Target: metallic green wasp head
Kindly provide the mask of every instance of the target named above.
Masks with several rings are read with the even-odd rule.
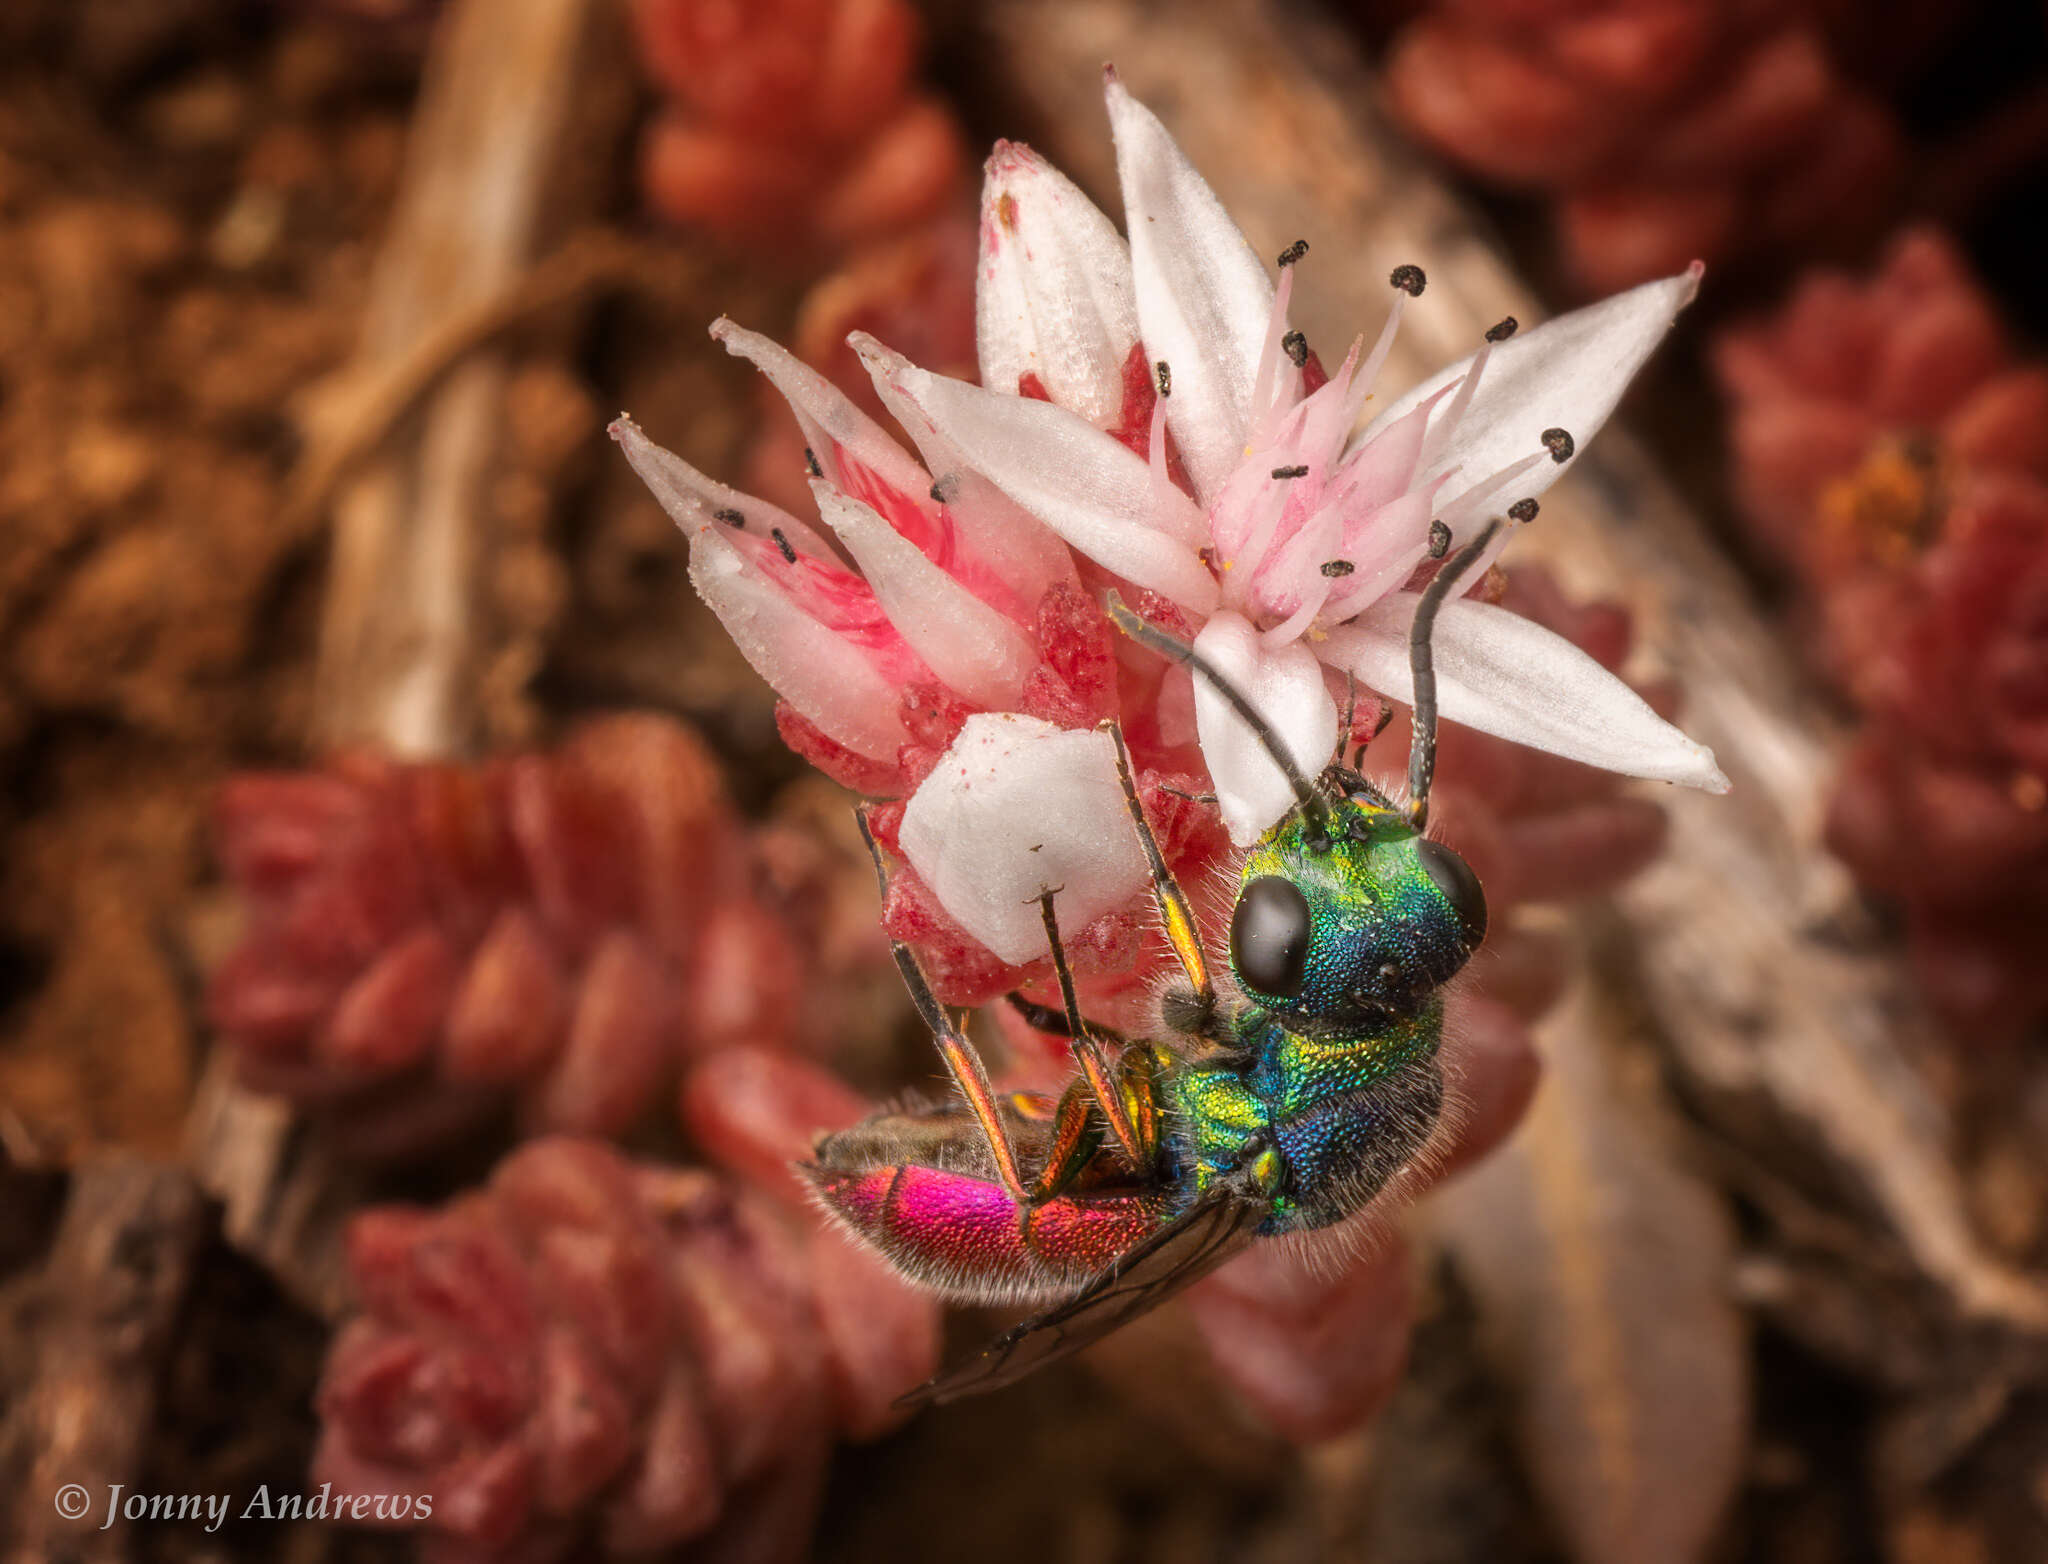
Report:
[[[1423,836],[1436,757],[1436,686],[1431,639],[1433,623],[1444,601],[1488,549],[1506,522],[1495,517],[1449,559],[1420,593],[1409,632],[1413,719],[1406,808],[1397,807],[1365,778],[1335,759],[1316,782],[1246,695],[1189,645],[1139,619],[1111,592],[1107,612],[1125,633],[1187,667],[1226,703],[1286,780],[1296,800],[1291,810],[1259,840],[1247,860],[1232,920],[1231,963],[1236,978],[1254,1003],[1301,1023],[1340,1029],[1391,1016],[1413,1016],[1432,992],[1457,972],[1483,940],[1487,919],[1483,893],[1475,873],[1456,852]]]
[[[1433,990],[1459,971],[1483,939],[1488,916],[1477,876],[1456,852],[1417,833],[1405,813],[1368,787],[1338,796],[1319,823],[1297,809],[1269,831],[1249,853],[1232,921],[1230,952],[1233,973],[1253,1002],[1283,1015],[1340,1023],[1378,1015],[1413,1013]]]

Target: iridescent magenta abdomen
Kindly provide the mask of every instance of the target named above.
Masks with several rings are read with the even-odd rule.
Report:
[[[1172,1211],[1169,1193],[1154,1189],[1062,1195],[1035,1205],[1020,1205],[999,1182],[967,1171],[907,1162],[848,1167],[829,1162],[821,1146],[819,1162],[806,1169],[818,1197],[831,1213],[918,1281],[963,1301],[1014,1301],[1073,1289],[1162,1225]]]

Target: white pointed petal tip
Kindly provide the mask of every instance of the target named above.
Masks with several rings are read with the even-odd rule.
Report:
[[[1000,392],[1015,393],[1029,374],[1054,400],[1101,427],[1115,423],[1123,408],[1124,366],[1139,336],[1128,249],[1114,226],[1073,183],[1025,145],[1000,141],[987,162],[980,217],[980,259],[976,305],[977,343],[983,384]]]
[[[1199,499],[1212,503],[1244,454],[1258,372],[1274,307],[1275,285],[1257,254],[1159,119],[1125,90],[1113,71],[1105,73],[1105,90],[1122,190],[1138,318],[1147,356],[1171,366],[1172,394],[1166,401],[1166,418]]]
[[[1556,459],[1539,465],[1518,486],[1516,497],[1537,497],[1565,473],[1611,414],[1630,382],[1697,294],[1705,265],[1696,261],[1683,272],[1655,280],[1558,317],[1493,345],[1476,392],[1434,460],[1437,470],[1458,467],[1466,484],[1481,482],[1531,453],[1549,448]],[[1465,375],[1474,361],[1470,356],[1411,389],[1380,414],[1360,439],[1366,441],[1427,397]]]
[[[1246,698],[1284,745],[1304,778],[1317,777],[1335,748],[1338,720],[1317,656],[1303,643],[1267,648],[1256,628],[1235,611],[1225,610],[1211,617],[1193,643],[1202,658]],[[1292,787],[1264,744],[1215,688],[1198,675],[1193,683],[1197,731],[1222,816],[1235,845],[1248,846],[1297,803]]]
[[[773,340],[722,317],[710,327],[712,337],[730,353],[756,365],[789,404],[826,476],[857,492],[870,491],[876,483],[893,493],[890,498],[927,511],[929,479],[897,442],[824,375]]]
[[[1434,640],[1439,710],[1443,719],[1614,772],[1724,794],[1731,786],[1711,751],[1659,716],[1624,682],[1568,640],[1523,617],[1493,605],[1463,600],[1445,604],[1436,622]],[[1349,669],[1371,688],[1400,701],[1413,701],[1407,636],[1418,598],[1400,592],[1371,607],[1352,627],[1331,633],[1322,652],[1336,666]]]
[[[675,454],[651,440],[631,417],[622,413],[606,429],[642,481],[687,539],[716,523],[749,525],[758,535],[779,536],[799,553],[815,558],[832,559],[832,551],[812,527],[768,502],[711,479]]]
[[[710,521],[714,506],[709,497],[711,482],[669,451],[652,441],[629,415],[622,413],[606,428],[609,435],[619,445],[627,461],[670,518],[686,535]]]
[[[954,920],[1002,960],[1019,965],[1049,953],[1037,898],[1048,889],[1056,891],[1055,908],[1061,928],[1072,933],[1143,892],[1149,876],[1118,783],[1111,739],[1098,731],[1067,731],[1028,716],[992,713],[974,716],[907,804],[900,835],[905,855]]]

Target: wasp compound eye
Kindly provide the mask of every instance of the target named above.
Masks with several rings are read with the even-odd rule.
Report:
[[[1241,891],[1232,919],[1231,950],[1233,964],[1242,981],[1260,993],[1279,998],[1293,998],[1301,992],[1312,933],[1312,922],[1307,901],[1299,889],[1287,879],[1263,875],[1248,882]]]
[[[1448,902],[1460,925],[1467,949],[1476,949],[1483,941],[1487,926],[1487,910],[1483,890],[1475,873],[1462,857],[1447,846],[1425,838],[1416,843],[1420,862],[1432,881]]]

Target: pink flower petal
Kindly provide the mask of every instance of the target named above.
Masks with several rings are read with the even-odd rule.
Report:
[[[1376,506],[1407,490],[1414,481],[1430,417],[1438,401],[1451,390],[1448,386],[1420,402],[1406,414],[1392,421],[1350,456],[1343,467],[1342,488],[1357,496],[1357,503],[1365,507]]]
[[[1128,250],[1112,224],[1073,183],[1025,145],[1000,140],[987,162],[981,209],[977,329],[982,383],[996,391],[1015,394],[1024,375],[1034,374],[1055,402],[1105,429],[1117,420],[1123,405],[1123,365],[1139,332]]]
[[[939,525],[937,504],[929,497],[930,477],[906,451],[824,376],[768,338],[722,318],[711,327],[711,336],[730,352],[755,364],[790,404],[823,475],[841,489],[875,506],[923,547],[928,539],[922,534]]]
[[[804,611],[789,594],[747,563],[731,540],[715,527],[706,527],[692,536],[690,573],[693,584],[723,624],[746,659],[789,704],[833,740],[867,758],[893,761],[907,737],[898,714],[898,689],[860,648]]]
[[[1171,508],[1162,515],[1148,462],[1077,415],[1048,402],[1000,395],[919,369],[905,368],[891,381],[972,466],[1076,549],[1133,584],[1155,590],[1196,612],[1207,612],[1218,601],[1215,582],[1197,555],[1195,540],[1206,537],[1200,517],[1176,490]]]
[[[841,493],[823,480],[812,484],[821,515],[854,557],[890,621],[942,681],[980,706],[998,708],[1014,705],[1028,673],[1038,662],[1036,649],[1015,623],[981,600],[936,565],[870,507]]]
[[[981,598],[1022,621],[1029,619],[1046,591],[1056,583],[1076,580],[1073,558],[1061,538],[967,463],[958,449],[895,383],[913,364],[863,332],[848,338],[861,358],[886,409],[911,436],[927,466],[965,555],[979,570],[966,569],[944,559],[938,560]]]

